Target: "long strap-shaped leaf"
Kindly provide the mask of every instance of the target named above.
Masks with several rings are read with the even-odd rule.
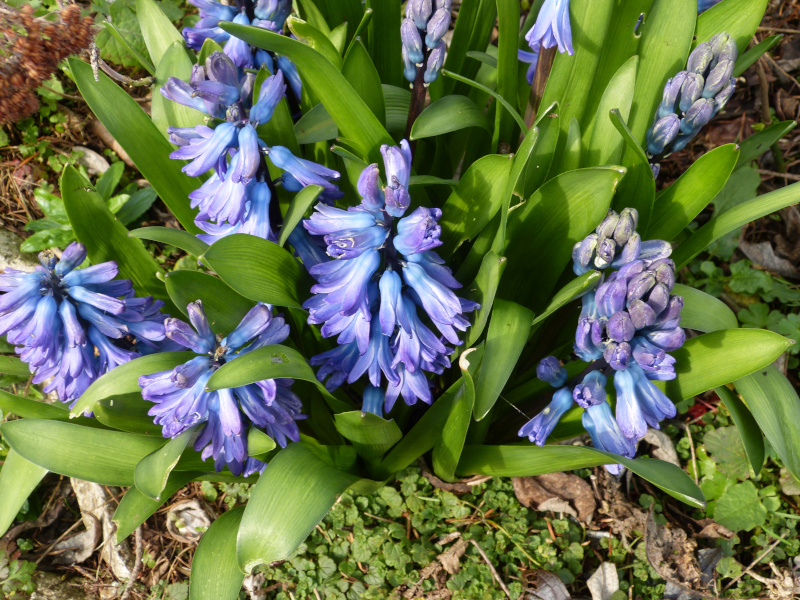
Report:
[[[4,535],[30,494],[36,487],[48,471],[24,458],[13,449],[8,452],[0,474],[0,536]]]
[[[78,59],[70,58],[69,65],[79,90],[93,112],[127,153],[144,176],[187,231],[200,234],[200,230],[194,223],[195,212],[190,206],[188,195],[200,186],[203,181],[185,175],[181,170],[182,162],[168,159],[173,148],[143,110],[130,96],[103,73],[99,72],[99,80],[95,82],[91,66]]]

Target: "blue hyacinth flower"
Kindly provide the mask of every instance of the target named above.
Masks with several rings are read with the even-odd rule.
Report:
[[[587,407],[582,416],[582,423],[585,429],[589,433],[595,448],[630,458],[635,456],[636,448],[635,443],[623,435],[617,422],[614,418],[608,403],[605,402]],[[625,468],[620,464],[609,464],[604,466],[613,475],[619,475]]]
[[[633,364],[625,370],[617,372],[614,377],[614,384],[617,394],[616,418],[622,432],[626,438],[636,441],[642,438],[646,433],[648,426],[658,429],[660,421],[666,418],[673,418],[676,414],[676,408],[670,399],[645,376],[643,369],[637,364]]]
[[[266,432],[278,445],[285,447],[289,441],[299,441],[298,419],[303,419],[301,401],[290,389],[292,379],[269,379],[236,388],[207,391],[206,385],[212,374],[221,366],[257,348],[282,342],[288,337],[289,328],[281,317],[273,317],[268,306],[260,304],[249,311],[234,331],[220,341],[214,335],[199,299],[187,306],[191,325],[177,319],[168,319],[165,325],[167,338],[198,354],[195,358],[171,370],[140,376],[139,383],[144,399],[156,403],[148,412],[161,427],[164,437],[174,437],[198,425],[203,425],[194,446],[204,459],[213,458],[217,472],[227,466],[233,474],[246,476],[263,470],[266,464],[247,455],[247,435],[251,426]]]
[[[151,298],[135,298],[130,280],[117,280],[118,268],[114,261],[78,269],[86,258],[86,247],[74,241],[64,251],[60,260],[49,250],[39,254],[41,264],[31,273],[8,268],[0,277],[0,335],[6,335],[9,342],[17,346],[15,350],[34,374],[34,384],[53,378],[45,387],[45,392],[55,391],[62,402],[73,404],[92,382],[105,372],[140,355],[143,347],[155,348],[165,338],[163,304]]]
[[[518,435],[521,437],[528,437],[530,441],[540,446],[543,446],[560,419],[573,405],[573,396],[570,388],[561,388],[553,394],[551,402],[539,413],[519,430]]]
[[[384,407],[388,412],[400,396],[410,405],[419,400],[431,403],[431,385],[425,373],[442,374],[449,365],[450,344],[460,344],[458,332],[464,332],[469,324],[464,314],[478,308],[475,303],[458,297],[453,291],[461,286],[433,249],[439,245],[441,210],[421,207],[404,217],[411,200],[408,191],[411,169],[411,156],[409,144],[404,139],[398,147],[381,147],[387,186],[380,186],[380,169],[374,163],[363,170],[356,186],[362,200],[360,205],[344,210],[318,203],[315,213],[303,223],[308,232],[324,239],[329,260],[320,261],[304,238],[296,249],[317,283],[311,288],[314,295],[303,304],[309,312],[309,323],[322,325],[321,333],[325,338],[336,336],[338,347],[312,358],[311,363],[320,366],[317,376],[331,390],[346,382],[353,383],[366,373],[374,388],[385,386]]]
[[[569,13],[569,0],[546,0],[541,7],[534,26],[530,29],[525,38],[533,52],[537,51],[541,48],[557,47],[561,53],[566,52],[573,55],[572,37]]]

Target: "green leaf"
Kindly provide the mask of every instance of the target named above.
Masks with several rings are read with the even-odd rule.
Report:
[[[397,87],[390,85],[382,84],[386,113],[385,120],[387,131],[403,132],[406,125],[411,98],[411,94],[410,90]]]
[[[383,455],[402,438],[402,433],[394,420],[386,420],[374,414],[358,411],[349,411],[334,415],[336,428],[346,439],[350,440],[358,453],[368,459],[378,459]]]
[[[103,21],[104,30],[99,32],[95,40],[96,43],[101,50],[102,57],[106,59],[110,58],[114,64],[120,64],[124,66],[133,66],[137,63],[147,70],[151,76],[155,76],[155,67],[151,62],[140,50],[147,50],[138,27],[138,22],[133,11],[124,6],[123,2],[117,7],[111,7],[111,11],[125,10],[128,22],[136,26],[136,30],[133,35],[141,44],[131,44],[125,39],[117,28],[118,20],[114,17],[114,24],[108,21]],[[119,60],[113,60],[110,55],[115,55]]]
[[[381,144],[393,144],[393,140],[363,100],[331,62],[310,47],[296,40],[261,28],[224,22],[219,25],[226,31],[252,45],[285,55],[293,62],[304,77],[303,81],[320,100],[336,123],[342,136],[353,142],[364,157],[377,162],[380,158],[379,149]]]
[[[649,223],[654,203],[656,185],[652,170],[647,156],[639,143],[633,136],[618,110],[614,109],[610,111],[610,119],[622,136],[626,143],[626,150],[623,155],[628,171],[618,191],[613,204],[614,208],[620,211],[627,207],[634,208],[639,212],[639,228],[645,231]]]
[[[550,297],[550,293],[570,259],[573,245],[593,230],[606,214],[615,190],[625,173],[623,167],[602,167],[566,172],[549,181],[532,195],[521,207],[513,209],[508,219],[506,256],[509,262],[500,285],[500,295],[536,310],[544,306]],[[536,261],[537,267],[533,277],[530,270],[531,261]]]
[[[471,165],[450,195],[442,208],[442,216],[439,221],[442,231],[441,236],[442,246],[439,252],[444,256],[451,255],[462,243],[475,237],[489,222],[500,208],[503,201],[508,179],[512,166],[512,157],[492,154],[480,158]]]
[[[247,440],[247,451],[249,456],[258,456],[272,451],[276,446],[275,440],[264,432],[254,426],[248,431]]]
[[[166,286],[171,298],[184,315],[188,316],[187,308],[189,303],[199,300],[203,302],[204,311],[215,334],[226,336],[233,331],[253,306],[254,302],[238,294],[222,281],[215,277],[201,272],[185,270],[177,270],[166,275]]]
[[[195,431],[196,427],[188,430],[164,443],[163,446],[143,458],[135,467],[134,478],[135,487],[145,495],[154,500],[160,500],[162,493],[166,487],[171,473],[181,456]]]
[[[352,86],[377,118],[383,123],[385,119],[385,108],[383,91],[379,75],[366,49],[360,39],[355,39],[349,48],[342,67],[342,74]]]
[[[91,66],[75,58],[70,58],[69,65],[79,90],[93,112],[127,153],[164,202],[187,231],[194,233],[201,232],[194,222],[195,211],[190,208],[188,195],[203,183],[197,178],[190,178],[181,171],[182,162],[168,159],[173,148],[139,105],[130,96],[103,73],[99,73],[99,81],[95,82]]]
[[[174,246],[187,252],[197,257],[202,255],[208,250],[209,245],[187,231],[165,227],[145,227],[128,232],[129,237],[160,242]]]
[[[683,298],[684,306],[681,312],[681,326],[703,332],[709,332],[728,329],[737,329],[738,323],[735,313],[723,302],[706,293],[686,285],[676,284],[673,289],[672,293]]]
[[[236,547],[239,567],[246,572],[251,572],[254,566],[288,558],[309,534],[330,509],[342,493],[359,482],[364,481],[364,489],[377,488],[381,483],[361,480],[356,476],[340,471],[303,443],[292,443],[277,454],[270,462],[252,489],[252,493],[244,512],[239,530]]]
[[[121,365],[103,375],[92,383],[89,387],[74,404],[70,412],[70,416],[80,416],[85,412],[92,411],[96,403],[103,399],[127,394],[140,393],[138,382],[139,376],[171,369],[190,360],[196,356],[193,352],[165,352],[139,357]]]
[[[180,33],[173,25],[170,20],[153,0],[136,0],[136,12],[145,42],[153,64],[158,65],[171,46],[176,42],[183,45],[184,41]]]
[[[0,472],[0,509],[0,536],[4,535],[14,521],[16,516],[29,496],[38,485],[47,473],[47,470],[25,459],[11,448],[5,458],[3,466]]]
[[[504,108],[506,113],[499,111],[499,114],[504,115],[506,114],[512,118],[521,129],[526,129],[525,122],[521,116],[511,104],[497,92],[482,84],[447,70],[443,68],[441,75],[466,84],[470,86],[494,97]],[[493,143],[493,148],[497,145]]]
[[[147,413],[153,408],[153,403],[143,399],[140,390],[136,392],[114,396],[100,400],[95,404],[93,412],[97,422],[102,424],[109,428],[142,435],[162,437],[162,427],[154,422],[152,416]]]
[[[301,9],[301,16],[311,25],[327,36],[330,34],[330,28],[323,15],[313,1],[314,0],[299,0],[299,6]]]
[[[671,353],[676,360],[676,370],[677,376],[674,380],[666,382],[666,394],[676,401],[693,397],[712,388],[721,386],[750,374],[770,364],[793,344],[782,336],[769,331],[757,329],[732,329],[711,332],[687,340],[681,348]]]
[[[733,77],[739,77],[744,71],[755,63],[760,57],[778,44],[784,36],[781,34],[769,36],[752,48],[748,50],[737,59],[733,73]]]
[[[309,277],[290,253],[275,243],[248,234],[233,234],[219,240],[212,245],[200,259],[216,272],[225,283],[245,297],[255,301],[282,306],[299,308],[303,305],[301,298],[308,298],[310,286]]]
[[[611,79],[604,91],[591,126],[583,135],[583,140],[586,147],[585,166],[598,166],[606,164],[615,164],[621,161],[625,143],[610,117],[610,111],[616,108],[624,120],[629,119],[637,72],[639,57],[633,56],[623,64]]]
[[[204,123],[205,115],[199,111],[166,98],[160,93],[153,93],[151,103],[151,117],[153,122],[168,140],[167,127],[193,127]],[[181,36],[180,41],[175,42],[168,46],[157,66],[155,87],[159,89],[165,85],[170,77],[175,77],[184,81],[189,81],[194,63],[187,53]]]
[[[292,231],[300,222],[308,210],[313,206],[323,189],[320,185],[307,185],[295,195],[288,207],[280,233],[278,242],[279,246],[283,247]]]
[[[425,108],[415,121],[411,129],[410,139],[414,140],[437,136],[447,133],[471,127],[478,127],[491,132],[489,120],[480,108],[466,96],[453,95],[444,97]]]
[[[223,47],[211,38],[210,37],[205,39],[197,57],[197,64],[203,66],[204,66],[208,57],[215,52],[224,52]]]
[[[591,270],[568,283],[555,294],[546,308],[533,320],[532,325],[539,323],[574,299],[582,296],[589,290],[596,286],[600,280],[601,276],[600,272]]]
[[[739,152],[735,144],[728,144],[714,149],[700,157],[673,184],[657,195],[650,226],[647,231],[647,239],[673,240],[717,195],[724,187],[739,157]]]
[[[244,574],[239,568],[236,557],[237,538],[245,507],[238,507],[224,513],[214,521],[200,541],[193,557],[191,569],[189,593],[190,600],[225,600],[237,598],[244,579]]]
[[[496,298],[486,340],[486,349],[482,363],[478,371],[475,386],[474,419],[479,421],[487,415],[499,397],[518,360],[527,341],[534,315],[532,311],[518,304]]]
[[[797,122],[793,120],[776,123],[750,136],[739,143],[740,154],[735,167],[737,169],[741,167],[749,165],[752,161],[757,159],[775,143],[785,136],[797,126]]]
[[[132,533],[164,504],[165,500],[171,496],[189,482],[201,474],[189,471],[171,473],[168,483],[162,493],[163,500],[154,500],[146,496],[133,486],[123,496],[111,520],[117,523],[116,540],[118,544]]]
[[[134,470],[139,461],[163,444],[163,439],[81,426],[76,424],[46,420],[22,419],[4,423],[0,427],[0,431],[12,449],[29,461],[58,474],[112,486],[131,486],[134,482]]]
[[[268,122],[259,124],[256,129],[258,137],[270,145],[282,145],[290,149],[293,154],[301,155],[300,147],[296,138],[293,121],[286,95],[283,96]],[[262,85],[271,74],[267,69],[262,67],[258,72],[254,85],[254,97],[258,97]]]
[[[749,531],[766,523],[767,511],[761,502],[757,489],[751,481],[746,481],[729,487],[716,503],[714,511],[714,520],[721,525],[732,531]]]
[[[20,251],[32,253],[51,248],[64,248],[71,242],[75,240],[75,233],[70,227],[62,227],[40,231],[25,239],[20,246]]]
[[[484,256],[479,270],[474,282],[465,289],[467,297],[479,303],[480,307],[475,314],[472,325],[469,330],[464,345],[469,348],[482,334],[489,319],[500,278],[502,267],[506,260],[504,257],[499,257],[493,251],[489,251]]]
[[[319,382],[305,358],[297,351],[286,346],[278,345],[268,345],[249,352],[230,361],[220,367],[212,376],[207,383],[207,389],[212,390],[238,387],[266,379],[281,378],[288,378],[297,379],[313,383],[329,403],[337,407],[339,413],[352,408],[338,400],[327,391],[323,384]]]
[[[60,420],[69,421],[69,413],[65,406],[63,407],[58,404],[48,404],[44,402],[22,397],[0,390],[0,409],[5,413],[10,413],[22,418]]]
[[[765,447],[763,435],[755,419],[752,414],[738,396],[725,387],[717,387],[715,391],[732,416],[734,422],[744,448],[748,463],[757,477],[760,472],[765,461]]]
[[[105,202],[108,202],[121,179],[125,166],[125,162],[119,161],[114,163],[103,173],[98,178],[95,185],[95,190]]]
[[[149,209],[158,196],[152,187],[147,186],[132,193],[115,215],[122,224],[127,226],[140,217]]]
[[[374,64],[381,77],[382,83],[397,86],[406,84],[402,74],[402,69],[397,68],[401,63],[401,44],[400,31],[402,15],[401,4],[402,0],[366,0],[366,7],[374,12],[368,26],[368,48]]]
[[[575,446],[547,445],[542,447],[526,445],[527,446],[466,446],[459,467],[459,472],[463,475],[479,474],[506,477],[531,476],[547,473],[579,469],[608,464],[621,464],[672,496],[694,507],[703,508],[705,504],[702,492],[683,470],[673,464],[650,458],[629,459],[618,455],[588,447]]]
[[[567,134],[566,141],[561,159],[560,170],[564,172],[578,169],[581,166],[582,156],[581,136],[580,127],[577,119],[573,118],[570,122]]]
[[[310,144],[335,139],[338,134],[338,129],[335,123],[322,104],[318,104],[305,113],[301,117],[294,125],[294,131],[298,144]]]
[[[409,466],[421,456],[432,449],[439,438],[450,413],[452,405],[457,395],[461,393],[462,383],[460,378],[429,407],[419,420],[390,451],[381,464],[382,476],[387,477]]]
[[[11,375],[19,377],[27,378],[31,376],[29,366],[16,356],[0,355],[0,375]]]
[[[734,382],[735,386],[770,444],[780,458],[787,470],[796,478],[800,477],[800,439],[795,432],[800,419],[800,398],[790,382],[774,366],[768,366],[761,370]]]
[[[678,246],[671,256],[679,270],[717,239],[747,223],[800,201],[800,181],[757,197],[739,204],[714,217]]]
[[[739,53],[743,53],[753,37],[763,17],[768,4],[768,0],[725,0],[698,16],[694,39],[695,46],[708,40],[718,33],[723,31],[729,33],[736,41]]]
[[[463,352],[459,359],[459,366],[462,372],[461,385],[452,400],[452,406],[443,427],[439,438],[434,445],[432,455],[432,463],[435,473],[446,481],[455,481],[455,473],[466,439],[475,403],[475,387],[470,369],[474,371],[480,363],[483,347],[469,349]]]
[[[539,130],[536,126],[532,126],[528,131],[514,156],[511,171],[507,180],[506,187],[503,193],[503,200],[500,213],[501,217],[500,226],[494,242],[492,248],[495,252],[502,253],[506,243],[506,235],[507,223],[510,205],[514,194],[524,177],[526,166],[535,148],[539,135]]]
[[[76,237],[86,246],[89,259],[95,264],[112,260],[118,264],[120,278],[129,278],[139,296],[148,296],[168,300],[163,285],[156,276],[163,271],[145,248],[141,241],[130,238],[126,229],[113,215],[108,209],[98,193],[85,191],[90,183],[69,164],[61,175],[60,184],[63,199]]]
[[[704,435],[703,442],[706,449],[713,457],[720,472],[733,479],[744,480],[750,476],[750,467],[741,438],[734,425],[728,427],[721,427],[708,432]]]
[[[697,18],[697,0],[655,0],[640,27],[641,37],[639,44],[638,53],[640,59],[630,116],[627,122],[635,140],[643,142],[646,130],[652,125],[655,110],[662,97],[664,84],[679,71],[684,69],[691,46]],[[628,150],[623,165],[628,166],[627,158],[632,151]],[[726,27],[721,27],[716,31],[722,31]]]
[[[309,46],[330,62],[337,70],[341,70],[342,66],[342,59],[336,48],[326,36],[320,30],[306,22],[294,16],[290,16],[286,21],[287,26],[297,39]]]

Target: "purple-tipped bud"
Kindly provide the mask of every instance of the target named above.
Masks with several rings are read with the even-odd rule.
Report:
[[[589,362],[601,357],[602,353],[598,346],[602,336],[602,332],[599,323],[588,317],[584,317],[579,320],[576,332],[576,339],[574,347],[576,354],[584,361]]]
[[[663,258],[664,259],[659,259],[652,263],[648,268],[649,271],[654,273],[657,281],[666,285],[669,291],[671,291],[675,283],[675,264],[671,259]]]
[[[655,323],[657,316],[654,310],[646,303],[640,299],[636,299],[629,304],[628,311],[632,323],[637,330],[653,325]]]
[[[653,309],[656,314],[659,314],[665,310],[669,302],[669,291],[664,283],[656,283],[651,290],[647,299],[646,303]]]
[[[678,107],[677,105],[681,90],[688,73],[685,71],[681,71],[672,78],[667,81],[663,93],[662,101],[659,105],[656,115],[656,119],[660,119],[670,114],[674,114],[678,112]]]
[[[655,275],[649,271],[645,271],[632,277],[628,283],[627,288],[627,302],[629,303],[636,299],[641,299],[647,295],[656,283]]]
[[[398,186],[396,187],[386,187],[384,191],[385,197],[385,209],[388,214],[394,217],[402,217],[410,203],[410,197],[406,188]]]
[[[434,0],[434,9],[438,11],[438,10],[442,9],[451,10],[452,0]]]
[[[442,8],[435,11],[427,25],[427,34],[425,40],[426,46],[430,49],[435,48],[449,28],[451,16],[449,8]]]
[[[619,222],[620,215],[615,211],[610,208],[606,216],[596,228],[596,233],[600,239],[607,238],[613,238],[615,230]]]
[[[607,363],[615,370],[619,371],[627,369],[630,364],[632,356],[632,348],[630,344],[626,342],[616,343],[618,342],[610,342],[606,347],[603,356]]]
[[[595,268],[603,269],[609,266],[615,257],[616,245],[612,239],[606,238],[599,238],[599,241],[594,262]]]
[[[721,32],[714,36],[707,42],[710,46],[714,56],[718,58],[718,60],[730,60],[735,61],[738,56],[738,52],[735,41],[727,32]]]
[[[594,446],[598,449],[631,458],[635,457],[636,445],[624,436],[607,402],[588,407],[582,416],[582,424],[590,435]],[[619,475],[625,470],[620,464],[609,464],[604,467],[614,475]]]
[[[681,123],[678,115],[671,113],[657,120],[651,129],[647,131],[646,142],[648,152],[652,155],[658,155],[664,153],[666,147],[675,140],[680,130]]]
[[[594,255],[597,245],[598,238],[597,234],[593,233],[574,245],[572,254],[573,262],[573,269],[576,275],[581,275],[585,273],[591,268],[590,264]]]
[[[712,98],[724,89],[730,80],[734,66],[734,62],[729,60],[725,60],[719,62],[709,74],[705,81],[705,85],[702,94],[703,98]]]
[[[723,88],[714,98],[715,107],[714,108],[714,114],[720,111],[726,104],[732,95],[735,89],[735,79],[731,78]]]
[[[401,41],[406,51],[409,60],[417,65],[421,65],[424,60],[424,50],[421,37],[418,29],[414,21],[409,18],[405,18],[401,25]]]
[[[617,244],[621,245],[625,245],[634,234],[638,223],[638,210],[631,208],[625,208],[620,212],[618,222],[612,236]]]
[[[431,16],[432,10],[432,4],[431,0],[409,0],[406,9],[406,17],[413,20],[416,25],[419,29],[424,31]]]
[[[378,210],[384,207],[384,196],[379,187],[379,179],[380,173],[377,164],[371,164],[362,171],[357,183],[357,190],[362,198],[364,206],[371,210]]]
[[[218,82],[233,87],[238,87],[239,81],[237,68],[233,61],[224,53],[219,51],[215,51],[206,59],[205,70],[208,78],[212,81]]]
[[[286,92],[287,87],[284,82],[283,72],[278,70],[276,74],[266,79],[263,83],[259,91],[258,101],[251,107],[249,118],[257,123],[267,123],[271,118],[275,109],[278,105]]]
[[[689,136],[693,136],[697,134],[701,128],[709,122],[712,116],[715,106],[713,99],[702,98],[695,102],[686,113],[684,118],[680,121],[680,132]]]
[[[63,276],[79,266],[83,263],[87,255],[87,251],[84,245],[77,242],[72,242],[62,253],[60,261],[54,267],[56,275]],[[50,263],[57,260],[54,254],[49,251],[39,253],[38,257],[43,266],[47,268]]]
[[[617,342],[628,342],[633,339],[637,329],[634,325],[628,312],[624,311],[618,311],[609,318],[607,325],[607,331],[609,338]]]
[[[424,75],[424,83],[429,84],[436,80],[441,69],[444,63],[446,50],[446,43],[441,39],[436,46],[431,51],[428,58],[426,68]]]
[[[657,317],[656,321],[660,323],[666,323],[675,321],[677,326],[679,324],[682,310],[684,305],[683,297],[674,295],[669,297],[669,302],[666,309]]]
[[[595,301],[600,315],[607,318],[619,311],[624,310],[628,286],[625,279],[619,276],[619,273],[612,273],[612,275],[602,284],[598,288],[595,295]]]
[[[574,388],[573,393],[573,400],[584,409],[601,404],[606,402],[607,395],[605,389],[607,378],[601,371],[595,370],[587,374],[584,378],[583,382]]]
[[[409,58],[408,54],[404,45],[401,46],[401,51],[404,68],[403,73],[406,80],[412,83],[414,82],[416,78],[417,68],[416,64]]]
[[[696,101],[704,95],[704,90],[705,80],[699,73],[688,73],[681,89],[679,108],[681,112],[687,112]]]
[[[685,341],[685,333],[683,329],[679,327],[672,328],[674,329],[659,330],[648,333],[645,337],[654,345],[668,352],[676,350],[682,346]]]
[[[438,221],[442,214],[441,210],[437,208],[430,209],[423,207],[419,207],[413,213],[399,220],[397,227],[397,234],[393,241],[395,248],[401,253],[407,256],[413,254],[425,252],[441,245],[442,243],[439,238],[441,231]]]
[[[634,233],[623,247],[621,252],[619,252],[612,263],[612,267],[618,268],[636,261],[639,257],[641,242],[641,238],[638,233]]]
[[[653,261],[661,258],[665,258],[671,255],[672,248],[669,242],[662,240],[648,240],[641,243],[639,258],[643,261]]]
[[[555,356],[549,356],[542,359],[538,364],[536,368],[537,378],[542,381],[556,388],[562,387],[566,383],[568,376],[566,369],[561,366],[558,360]]]
[[[637,363],[645,372],[647,379],[666,380],[674,379],[676,375],[674,369],[675,359],[661,349],[653,345],[645,339],[637,337],[633,342],[633,356]]]
[[[711,45],[708,41],[698,45],[690,55],[687,62],[687,71],[696,74],[703,75],[709,67],[714,57],[714,53]]]

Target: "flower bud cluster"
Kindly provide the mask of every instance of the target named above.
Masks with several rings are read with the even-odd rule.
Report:
[[[683,299],[672,294],[675,283],[675,264],[668,258],[672,248],[668,243],[658,240],[642,242],[635,231],[638,215],[634,209],[625,209],[619,215],[612,210],[594,232],[576,245],[573,254],[575,272],[580,275],[592,268],[613,268],[596,289],[584,295],[575,338],[575,353],[581,360],[591,363],[589,371],[575,387],[566,386],[566,371],[559,369],[555,357],[545,358],[537,368],[537,377],[559,388],[548,406],[521,429],[519,434],[542,446],[560,418],[576,403],[584,409],[583,424],[592,437],[595,447],[629,457],[635,456],[636,443],[646,434],[648,426],[658,428],[661,420],[675,416],[675,406],[651,381],[675,379],[675,359],[668,353],[681,347],[686,338],[680,323]],[[607,402],[605,388],[608,375],[612,375],[617,398],[615,419]],[[613,464],[609,469],[617,474],[622,467]]]
[[[459,345],[458,331],[465,331],[469,324],[463,313],[477,309],[477,304],[456,296],[452,290],[461,287],[433,249],[440,245],[440,210],[421,207],[404,217],[411,201],[408,189],[412,158],[409,144],[404,139],[399,146],[382,146],[386,185],[381,185],[378,164],[372,164],[363,170],[357,184],[362,204],[343,210],[318,203],[315,213],[303,223],[310,234],[323,237],[330,259],[311,266],[308,270],[318,283],[311,288],[315,295],[303,305],[309,312],[308,323],[322,324],[322,337],[337,336],[338,347],[310,359],[312,364],[322,366],[317,375],[331,391],[346,381],[351,384],[367,373],[371,385],[365,394],[363,411],[377,412],[381,402],[382,377],[386,379],[384,409],[389,412],[401,394],[407,404],[432,401],[431,384],[424,373],[441,374],[449,365],[450,344]]]
[[[174,369],[141,376],[139,382],[144,399],[156,403],[149,411],[156,424],[162,425],[164,437],[175,437],[192,428],[205,423],[193,446],[205,460],[212,456],[217,472],[226,466],[236,475],[263,471],[267,464],[247,455],[247,438],[250,427],[262,430],[280,446],[285,447],[289,441],[299,441],[299,431],[296,421],[303,418],[300,398],[290,390],[293,379],[269,379],[230,389],[207,390],[207,382],[219,367],[263,346],[282,343],[288,336],[289,328],[281,317],[274,317],[268,305],[259,304],[248,312],[233,332],[219,340],[214,333],[198,299],[187,307],[190,324],[174,318],[165,320],[166,336],[177,345],[195,352],[197,356]]]
[[[451,0],[409,0],[406,7],[406,16],[401,25],[402,54],[404,66],[404,75],[408,81],[413,83],[417,78],[417,68],[425,68],[423,79],[426,85],[435,81],[443,65],[446,52],[446,44],[442,38],[450,26],[451,14]]]
[[[63,252],[60,260],[49,250],[39,254],[40,265],[31,273],[8,268],[0,276],[0,335],[7,335],[8,342],[19,346],[14,350],[31,369],[34,384],[53,378],[44,388],[45,392],[56,392],[62,402],[73,404],[93,381],[109,370],[136,357],[158,350],[165,338],[163,302],[147,297],[136,297],[129,279],[115,279],[118,273],[117,263],[111,261],[79,269],[86,258],[86,247],[74,241]]]
[[[682,149],[725,105],[732,95],[735,87],[735,79],[732,75],[738,53],[735,41],[729,34],[723,32],[716,35],[708,41],[698,45],[688,58],[686,70],[682,71],[666,82],[662,101],[656,112],[653,126],[648,130],[646,138],[647,152],[653,156],[665,155]]]

